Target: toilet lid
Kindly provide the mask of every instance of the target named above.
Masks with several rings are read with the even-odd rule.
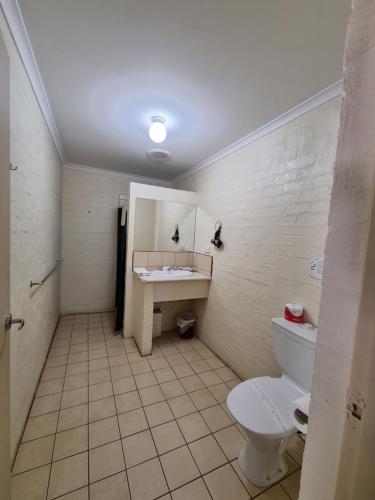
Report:
[[[292,401],[301,396],[303,392],[284,377],[279,378],[265,377],[246,380],[234,388],[229,394],[227,400],[228,408],[239,423],[252,432],[271,437],[275,437],[281,435],[291,432],[295,427],[293,419],[290,410]]]

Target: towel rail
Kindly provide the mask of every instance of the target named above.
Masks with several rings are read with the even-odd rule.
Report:
[[[64,259],[61,258],[57,259],[55,264],[53,268],[47,273],[41,281],[34,281],[30,280],[30,288],[34,286],[40,286],[44,284],[46,280],[50,277],[55,270],[56,270],[63,260]]]

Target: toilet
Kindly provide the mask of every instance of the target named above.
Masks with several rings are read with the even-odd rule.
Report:
[[[239,454],[239,464],[246,477],[254,484],[261,487],[269,486],[281,479],[286,473],[288,469],[284,456],[285,451],[292,436],[297,433],[293,412],[292,402],[310,392],[313,369],[316,338],[317,330],[311,325],[293,323],[282,318],[273,318],[272,323],[272,333],[274,350],[277,362],[282,371],[282,376],[278,378],[268,376],[250,379],[243,382],[231,390],[227,398],[227,405],[232,415],[241,425],[247,434],[248,441]]]

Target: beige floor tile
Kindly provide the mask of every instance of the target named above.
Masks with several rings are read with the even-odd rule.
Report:
[[[190,399],[189,395],[185,394],[176,398],[170,399],[168,403],[172,411],[175,418],[179,418],[192,413],[196,412],[196,408]]]
[[[88,500],[89,498],[89,489],[87,486],[85,487],[62,496],[57,499],[59,500]]]
[[[83,426],[61,432],[56,434],[55,444],[54,449],[53,458],[53,462],[69,456],[80,453],[88,449],[88,425]]]
[[[194,372],[192,368],[186,363],[175,366],[174,365],[173,369],[176,374],[178,378],[188,377],[189,376],[194,375]]]
[[[207,364],[205,360],[200,359],[195,361],[190,362],[190,365],[197,374],[200,374],[204,372],[209,371],[211,370],[210,366]]]
[[[185,444],[185,441],[177,424],[176,421],[171,421],[158,426],[151,429],[152,435],[154,439],[157,450],[159,455],[165,453]]]
[[[21,444],[19,448],[13,469],[13,473],[15,474],[48,464],[51,460],[55,435],[44,437],[36,440]]]
[[[207,473],[216,468],[228,462],[228,461],[221,449],[212,435],[210,435],[193,442],[189,444],[189,448],[200,471],[202,475]]]
[[[61,408],[63,409],[83,404],[88,403],[88,387],[82,387],[80,388],[62,392]]]
[[[171,367],[167,367],[154,371],[155,375],[159,383],[162,383],[170,381],[176,379],[176,376],[174,372]]]
[[[110,368],[111,367],[120,366],[129,364],[128,359],[124,351],[124,354],[116,356],[110,356],[108,359]]]
[[[297,463],[301,466],[302,464],[304,449],[304,441],[296,434],[297,435],[293,436],[288,446],[287,450],[288,452]]]
[[[156,370],[169,367],[169,363],[167,361],[163,356],[162,358],[150,359],[149,360],[150,365],[153,370]]]
[[[86,343],[82,343],[84,344],[77,344],[71,345],[69,351],[70,353],[87,352],[88,350],[88,344]]]
[[[107,345],[107,352],[108,356],[112,357],[116,357],[120,356],[125,355],[125,350],[123,346],[124,345],[118,346],[111,346]]]
[[[164,494],[168,493],[168,489],[162,469],[159,461],[157,458],[143,463],[128,470],[128,479],[132,500],[152,500],[159,497]]]
[[[233,460],[238,457],[240,451],[245,444],[246,440],[236,427],[237,426],[232,425],[231,427],[228,427],[217,432],[213,434],[219,443],[225,454],[229,460]]]
[[[134,410],[118,415],[118,422],[120,427],[121,437],[127,437],[131,435],[142,431],[148,429],[148,425],[143,408],[139,408]]]
[[[84,372],[86,373],[82,373],[74,375],[68,376],[65,378],[64,391],[66,391],[79,388],[88,386],[88,373]]]
[[[126,377],[130,377],[132,374],[132,372],[130,368],[130,365],[123,365],[119,366],[115,366],[110,368],[111,376],[113,381],[117,380],[118,379],[122,379]]]
[[[202,410],[209,407],[217,404],[217,402],[212,395],[208,390],[209,389],[203,389],[198,391],[189,393],[189,395],[194,404],[198,410]]]
[[[105,369],[89,372],[89,385],[91,385],[106,382],[111,381],[110,369],[106,368]]]
[[[260,494],[265,488],[262,488],[255,485],[249,481],[242,471],[239,465],[238,458],[234,460],[231,463],[235,471],[243,484],[251,496],[252,497],[253,497]]]
[[[173,415],[167,403],[163,401],[158,403],[144,407],[144,410],[150,427],[153,427],[169,421],[173,420]]]
[[[183,434],[186,441],[191,442],[195,440],[210,434],[210,430],[199,413],[194,413],[178,419],[178,424]]]
[[[182,354],[185,360],[190,363],[202,359],[198,352],[194,350],[190,350],[186,352],[183,352],[183,354]]]
[[[227,367],[223,367],[215,370],[216,373],[220,378],[223,382],[226,382],[234,379],[237,378],[235,374]]]
[[[291,500],[298,500],[300,487],[301,472],[300,470],[292,474],[281,482],[281,485],[291,498]]]
[[[161,389],[167,399],[171,399],[182,395],[186,393],[185,392],[184,388],[180,382],[179,380],[172,380],[172,381],[160,384]]]
[[[36,439],[53,434],[56,432],[58,417],[58,412],[54,412],[43,415],[31,418],[29,418],[22,438],[22,442],[25,442]]]
[[[208,365],[213,369],[217,369],[225,366],[223,362],[218,358],[215,356],[213,356],[206,359],[205,359]]]
[[[203,480],[199,478],[172,492],[172,496],[173,500],[211,500],[211,497],[205,484]]]
[[[113,396],[113,392],[112,383],[111,381],[106,381],[108,382],[104,382],[92,385],[89,386],[89,401],[94,401],[112,396]]]
[[[132,467],[148,460],[155,457],[157,454],[153,440],[150,431],[146,430],[123,439],[122,441],[125,458],[126,468]]]
[[[68,360],[68,355],[60,355],[62,356],[58,356],[48,357],[46,363],[45,368],[49,368],[66,365]]]
[[[51,474],[48,493],[48,500],[52,499],[88,485],[88,453],[85,452],[53,463],[51,470]]]
[[[89,422],[92,422],[112,416],[116,414],[116,409],[114,397],[107,398],[89,403]]]
[[[121,413],[136,409],[142,406],[142,404],[139,396],[138,391],[134,391],[126,393],[115,396],[116,407],[117,409],[117,413]]]
[[[130,365],[133,375],[137,375],[138,374],[147,372],[151,371],[151,368],[148,362],[149,361],[144,360],[142,361],[130,363]]]
[[[88,423],[88,404],[84,404],[66,409],[60,411],[57,430],[60,431],[66,430],[72,428],[83,425]]]
[[[120,439],[117,417],[113,416],[106,419],[100,420],[89,424],[89,449],[96,447],[112,442]]]
[[[91,483],[104,478],[115,474],[124,470],[125,468],[122,449],[120,440],[89,450],[89,469],[90,483]]]
[[[59,410],[62,393],[59,393],[50,395],[39,397],[35,399],[30,412],[30,417],[34,417]]]
[[[127,356],[130,364],[131,363],[142,361],[142,357],[138,351],[137,352],[133,352],[128,354]]]
[[[104,343],[94,343],[96,344],[89,345],[89,349],[88,353],[89,357],[89,370],[90,368],[90,363],[92,360],[99,361],[103,359],[107,362],[106,363],[102,362],[107,366],[109,366],[107,355],[107,352]],[[98,349],[93,349],[100,346],[102,348]]]
[[[220,405],[217,405],[212,407],[205,409],[200,412],[201,415],[204,419],[212,433],[229,426],[232,425],[232,422]]]
[[[123,378],[114,380],[112,382],[114,393],[115,395],[122,394],[124,393],[133,391],[137,389],[135,382],[134,377],[131,376]]]
[[[50,368],[45,368],[42,375],[41,380],[42,382],[50,380],[64,377],[66,368],[64,364],[63,366],[59,366]]]
[[[40,382],[36,393],[36,397],[44,396],[57,393],[62,392],[64,383],[64,378],[58,378],[60,379],[55,379],[43,382]]]
[[[186,377],[180,379],[181,382],[185,389],[188,393],[202,389],[206,388],[205,387],[201,380],[199,379],[197,375],[194,375]]]
[[[213,500],[226,500],[230,499],[243,500],[248,500],[249,496],[248,493],[237,476],[230,464],[227,464],[211,472],[204,476],[204,480],[212,496]]]
[[[279,484],[277,484],[268,490],[267,490],[257,497],[255,498],[258,500],[290,500],[290,498],[287,494],[281,487]]]
[[[206,387],[208,387],[216,385],[221,383],[221,380],[216,373],[212,370],[208,371],[200,374],[199,377],[202,381]]]
[[[115,475],[99,481],[90,485],[90,500],[130,500],[130,496],[128,486],[128,484],[125,471]]]
[[[93,371],[98,370],[110,368],[109,367],[108,359],[105,357],[97,359],[90,359],[89,362],[89,371]]]
[[[167,359],[170,365],[173,367],[187,363],[186,362],[186,361],[181,354],[174,354],[176,355],[168,356],[167,355]]]
[[[147,388],[141,389],[139,390],[139,394],[142,401],[142,404],[145,406],[159,402],[165,400],[165,397],[159,386],[153,386]]]
[[[50,470],[50,464],[46,465],[12,477],[11,481],[12,495],[12,500],[45,500],[47,492]]]
[[[88,361],[88,352],[82,352],[78,353],[75,353],[69,354],[68,360],[68,364],[81,362]]]
[[[199,471],[195,463],[187,446],[184,446],[165,454],[161,456],[160,459],[167,481],[168,485],[171,490],[175,489],[199,477]]]
[[[163,346],[160,346],[161,350],[166,357],[169,357],[174,356],[179,354],[179,353],[175,346],[171,345],[167,345]]]
[[[237,377],[233,379],[225,382],[229,389],[232,389],[238,385],[243,381]]]
[[[67,366],[66,374],[67,376],[81,373],[88,372],[88,363],[87,361],[84,361],[80,362],[69,364]]]
[[[220,384],[212,386],[211,385],[208,389],[217,401],[219,403],[227,402],[226,401],[227,397],[230,391],[230,390],[224,383],[220,383]]]
[[[158,384],[158,382],[153,372],[148,372],[140,374],[134,376],[135,382],[137,386],[138,389],[153,386]]]
[[[206,347],[204,347],[200,349],[197,349],[197,351],[200,355],[203,358],[201,359],[206,359],[211,357],[215,355],[214,354],[211,350]]]

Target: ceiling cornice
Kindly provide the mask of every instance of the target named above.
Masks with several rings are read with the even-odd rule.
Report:
[[[99,168],[91,166],[72,163],[65,163],[64,168],[79,170],[89,172],[91,173],[115,175],[128,178],[135,182],[152,184],[167,187],[171,187],[171,181],[138,175],[124,172],[120,172],[112,170]]]
[[[279,116],[216,153],[179,175],[170,180],[173,183],[179,181],[210,166],[246,146],[303,115],[317,107],[333,99],[342,95],[343,89],[342,80],[338,81]]]
[[[63,164],[65,161],[65,155],[63,145],[53,115],[50,105],[43,83],[32,48],[22,16],[17,0],[0,0],[0,4],[12,36],[22,61],[45,120],[57,150]]]

